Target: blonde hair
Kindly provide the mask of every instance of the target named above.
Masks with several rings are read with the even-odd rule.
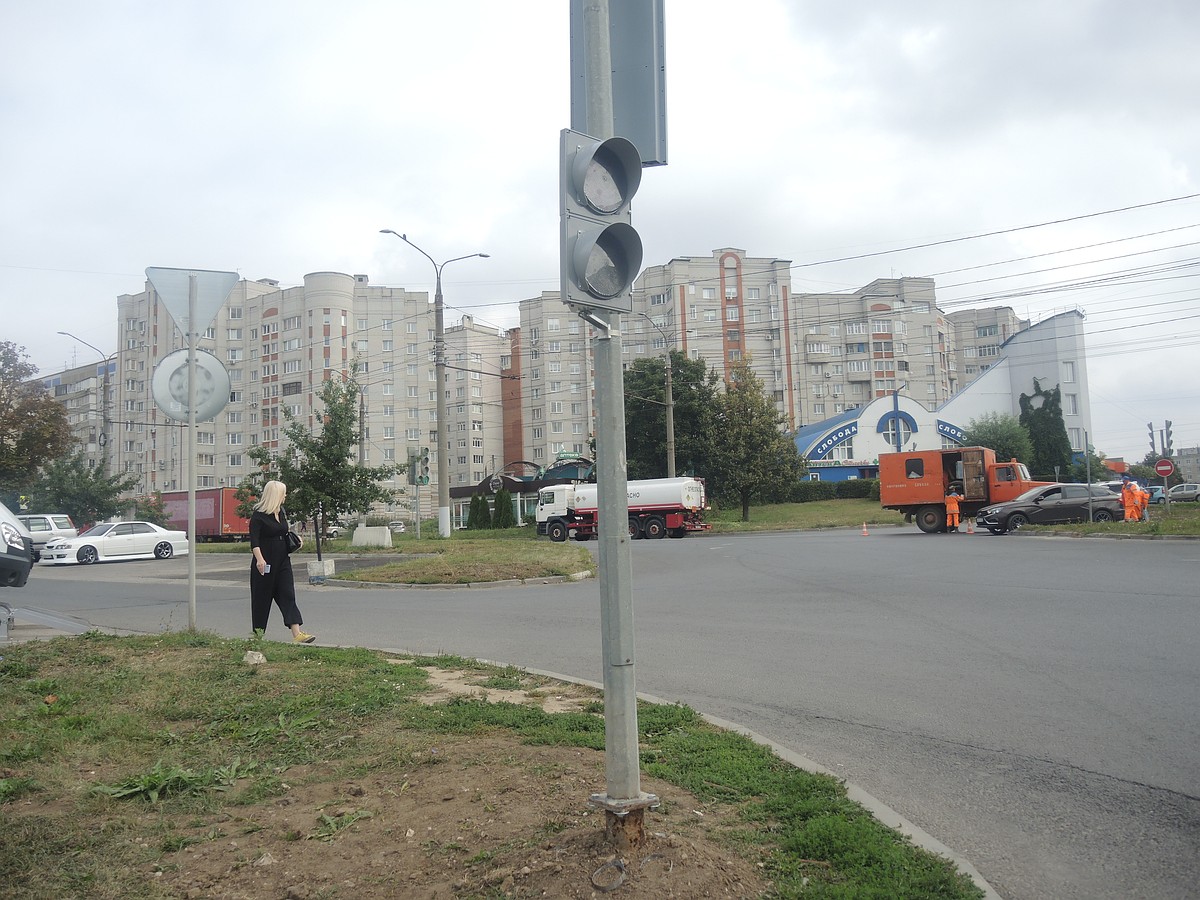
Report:
[[[270,515],[274,515],[278,513],[286,494],[286,485],[282,482],[274,480],[267,482],[264,487],[261,498],[254,507],[255,510],[265,512]]]

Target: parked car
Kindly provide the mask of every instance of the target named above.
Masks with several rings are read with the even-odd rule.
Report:
[[[1154,485],[1146,488],[1150,495],[1149,502],[1152,504],[1162,504],[1166,502],[1166,496],[1161,485]]]
[[[406,532],[406,523],[402,521],[394,521],[388,523],[389,530],[394,534],[402,534]]]
[[[1168,497],[1171,502],[1186,501],[1200,501],[1200,484],[1190,483],[1186,483],[1172,486],[1168,493]]]
[[[45,546],[51,539],[74,537],[78,535],[78,531],[70,517],[65,514],[22,514],[16,516],[30,533],[33,539],[34,547],[34,562],[38,561]]]
[[[165,560],[177,555],[189,554],[189,544],[186,532],[166,529],[149,522],[135,521],[97,524],[76,537],[54,539],[47,544],[42,554],[42,564],[89,564],[101,561],[156,558]]]
[[[7,507],[0,503],[0,586],[9,587],[23,587],[27,581],[34,562],[34,548],[32,536],[22,523]]]
[[[1057,483],[1032,489],[1005,503],[991,505],[980,510],[976,517],[976,526],[997,534],[1016,530],[1028,524],[1058,524],[1088,521],[1089,497],[1092,509],[1092,520],[1097,522],[1120,521],[1125,517],[1120,497],[1101,484],[1069,484]]]

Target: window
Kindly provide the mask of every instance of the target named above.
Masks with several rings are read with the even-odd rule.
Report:
[[[976,337],[981,338],[998,334],[998,325],[994,324],[989,325],[979,326],[976,329]]]
[[[1075,363],[1072,361],[1063,361],[1062,365],[1063,377],[1063,381],[1066,383],[1075,383],[1076,379],[1075,372]]]
[[[240,320],[243,316],[243,309],[240,307],[230,307],[228,311],[228,320]]]
[[[740,317],[740,312],[738,307],[728,307],[726,310],[726,321],[733,322],[739,321]]]
[[[1079,415],[1078,399],[1078,395],[1074,394],[1067,394],[1063,396],[1064,404],[1064,413],[1068,415]]]

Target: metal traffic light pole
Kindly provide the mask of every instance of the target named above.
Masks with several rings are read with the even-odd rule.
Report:
[[[589,802],[605,810],[607,840],[619,848],[637,847],[645,841],[644,810],[658,804],[658,797],[642,792],[640,782],[630,539],[628,531],[628,500],[620,313],[614,310],[591,309],[584,318],[600,331],[594,350],[595,371],[599,565],[605,717],[605,794],[592,794]],[[604,139],[614,137],[608,0],[584,3],[583,27],[587,61],[587,120],[593,137]]]

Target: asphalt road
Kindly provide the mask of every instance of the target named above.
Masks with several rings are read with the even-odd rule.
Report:
[[[740,723],[822,764],[871,793],[969,860],[1005,899],[1200,897],[1200,602],[1197,584],[1200,542],[931,535],[905,529],[881,529],[864,538],[856,530],[634,542],[633,549],[638,689]],[[352,644],[414,652],[447,652],[601,681],[598,585],[594,583],[442,590],[371,590],[299,585],[301,609],[320,643]],[[143,632],[187,627],[186,559],[36,571],[18,605],[70,614],[98,626]],[[197,625],[226,635],[248,632],[247,559],[200,555]],[[276,611],[268,637],[287,637]]]

